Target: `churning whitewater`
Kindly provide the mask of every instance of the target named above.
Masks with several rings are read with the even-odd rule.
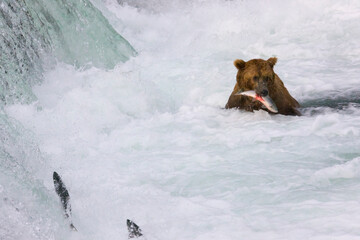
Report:
[[[341,1],[239,1],[213,0],[209,1],[99,0],[64,3],[58,0],[38,1],[32,6],[31,1],[17,2],[10,8],[7,1],[0,3],[3,41],[0,46],[9,58],[1,61],[2,88],[0,165],[0,239],[128,239],[127,218],[141,227],[142,238],[149,240],[272,239],[276,240],[331,239],[360,239],[360,1]],[[272,115],[265,111],[248,112],[224,108],[235,83],[237,70],[232,64],[235,59],[249,60],[255,58],[267,59],[274,56],[279,59],[274,69],[291,93],[300,103],[302,116]],[[71,230],[53,181],[54,171],[60,175],[71,197],[71,220],[78,231]],[[20,76],[8,46],[20,48],[16,56],[23,59],[27,70]],[[33,32],[37,25],[46,26],[47,32]],[[15,21],[16,14],[9,14],[17,7],[21,20]],[[38,41],[32,42],[27,38],[31,32]],[[30,13],[42,12],[38,20]],[[49,24],[39,24],[45,19]]]

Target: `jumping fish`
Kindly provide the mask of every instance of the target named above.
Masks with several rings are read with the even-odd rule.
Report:
[[[129,233],[128,239],[133,238],[137,237],[136,238],[143,236],[143,233],[142,235],[141,230],[139,226],[137,225],[132,221],[128,219],[127,220],[127,225]]]
[[[70,197],[67,189],[61,178],[57,172],[54,172],[53,174],[53,178],[55,190],[59,197],[64,211],[65,217],[66,218],[70,220],[70,228],[75,231],[77,231],[71,220],[71,212]]]
[[[264,97],[257,94],[256,93],[255,91],[251,90],[249,91],[242,92],[240,91],[235,94],[236,95],[242,95],[249,96],[259,101],[264,104],[265,107],[270,111],[274,113],[277,113],[278,111],[278,109],[276,105],[273,101],[269,96],[266,96]]]

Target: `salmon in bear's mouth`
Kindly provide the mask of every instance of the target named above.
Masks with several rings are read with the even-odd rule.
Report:
[[[235,94],[236,95],[242,95],[249,96],[259,101],[270,111],[274,113],[277,113],[278,111],[278,109],[276,105],[270,97],[268,96],[263,97],[263,96],[256,94],[256,92],[252,90],[248,91],[246,91],[244,92],[240,91]]]

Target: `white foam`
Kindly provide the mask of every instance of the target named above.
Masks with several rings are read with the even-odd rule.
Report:
[[[356,158],[352,160],[343,164],[339,164],[319,170],[314,173],[313,180],[316,181],[332,180],[337,179],[349,179],[353,178],[360,177],[360,158]]]

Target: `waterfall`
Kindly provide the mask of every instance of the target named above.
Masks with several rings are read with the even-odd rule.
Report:
[[[10,103],[19,101],[27,103],[35,99],[30,87],[41,82],[42,72],[57,60],[80,67],[92,66],[109,69],[114,67],[117,63],[126,61],[132,56],[136,55],[134,48],[120,35],[116,32],[99,10],[94,7],[89,0],[27,0],[23,1],[3,0],[0,5],[0,100],[4,103]]]

